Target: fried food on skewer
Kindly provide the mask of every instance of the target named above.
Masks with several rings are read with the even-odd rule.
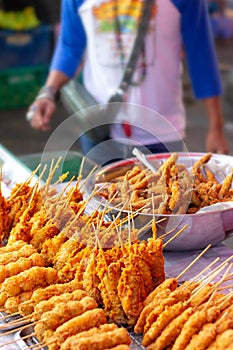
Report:
[[[16,251],[12,251],[6,252],[0,255],[0,265],[6,265],[12,262],[16,262],[20,257],[28,257],[35,253],[37,253],[37,251],[32,245],[26,244],[24,245]]]
[[[29,269],[18,274],[18,275],[6,278],[1,286],[1,291],[6,293],[8,297],[15,296],[20,293],[25,291],[30,291],[39,286],[44,287],[56,283],[58,278],[56,270],[52,268],[48,268],[36,266],[34,266]]]
[[[29,301],[31,298],[34,291],[34,290],[31,291],[23,292],[15,296],[7,298],[5,304],[4,303],[5,312],[9,314],[18,313],[23,316],[28,315],[29,315],[33,312],[33,308],[32,305],[28,304],[27,301]]]
[[[174,291],[177,287],[178,286],[178,282],[176,278],[169,278],[167,279],[166,279],[153,290],[147,297],[144,302],[145,307],[146,306],[151,302],[152,302],[155,297],[155,296],[159,295],[160,292],[165,289],[169,289],[170,291]]]
[[[104,309],[106,313],[110,320],[115,321],[122,324],[126,323],[126,318],[119,295],[118,295],[117,291],[120,275],[121,277],[121,265],[119,261],[113,262],[108,265],[104,252],[100,247],[96,258],[97,262],[96,270],[100,281],[99,288],[103,302]]]
[[[8,264],[0,266],[0,283],[2,283],[5,279],[9,277],[14,276],[26,270],[27,270],[33,266],[38,266],[43,267],[44,265],[44,260],[40,254],[39,253],[35,253],[28,257],[21,257],[15,262],[11,262]]]
[[[142,334],[144,331],[147,319],[150,314],[155,311],[155,309],[160,307],[160,303],[168,297],[170,296],[171,292],[172,291],[168,288],[166,289],[164,289],[157,295],[155,297],[151,302],[144,307],[140,314],[136,324],[134,327],[134,332],[137,334]]]
[[[34,308],[34,312],[32,316],[33,321],[35,322],[39,320],[45,312],[51,311],[56,305],[62,302],[76,301],[80,301],[81,300],[88,295],[85,291],[77,289],[72,292],[65,292],[60,295],[56,295],[52,296],[47,300],[43,300],[36,304]]]
[[[207,323],[213,322],[219,317],[220,313],[221,312],[219,308],[215,306],[213,306],[209,309],[205,309],[205,308],[192,314],[183,327],[173,346],[173,350],[178,350],[186,349],[186,347],[189,343],[194,335],[200,331],[204,324]]]
[[[227,330],[217,336],[213,343],[208,347],[208,350],[222,350],[222,349],[226,350],[230,350],[232,349],[233,339],[233,329],[227,329]]]
[[[32,295],[31,302],[34,306],[35,305],[42,301],[49,300],[51,297],[56,296],[62,295],[64,293],[69,292],[67,293],[73,292],[76,290],[80,290],[80,284],[78,281],[74,280],[67,283],[62,284],[62,283],[48,285],[47,287],[39,288],[40,289],[34,291]]]
[[[48,343],[49,350],[58,350],[63,342],[64,343],[67,338],[83,331],[86,331],[94,327],[98,327],[103,324],[107,323],[106,315],[102,309],[92,309],[94,310],[87,311],[81,315],[73,318],[57,328],[52,337],[49,338],[49,345]]]
[[[112,323],[107,323],[102,325],[101,325],[98,327],[94,327],[86,331],[83,331],[79,333],[76,335],[71,336],[68,338],[66,340],[61,346],[67,347],[70,346],[74,346],[73,340],[75,341],[77,337],[80,338],[84,339],[86,338],[93,337],[95,338],[99,334],[112,331],[118,329],[118,327],[116,324]]]
[[[69,301],[68,303],[64,302],[59,303],[57,306],[50,311],[43,313],[39,321],[35,326],[35,331],[38,336],[39,334],[39,341],[44,341],[46,337],[54,332],[57,328],[73,318],[81,315],[85,312],[91,310],[96,309],[97,305],[93,298],[87,296],[79,301]]]
[[[131,342],[130,336],[125,328],[118,328],[111,331],[100,332],[93,336],[86,337],[82,338],[82,333],[80,333],[76,336],[73,336],[72,339],[68,338],[61,346],[61,350],[81,349],[92,350],[100,350],[104,348],[102,347],[107,347],[111,348],[112,347],[120,344],[124,344],[129,345]]]
[[[172,344],[180,333],[182,328],[185,323],[193,313],[194,311],[192,307],[190,307],[186,309],[179,315],[170,322],[156,339],[154,343],[153,343],[146,348],[149,350],[155,349],[157,350],[161,350],[165,349],[171,344]]]
[[[153,343],[162,331],[166,328],[168,324],[190,306],[188,301],[184,302],[179,302],[171,306],[168,306],[158,317],[156,321],[152,324],[150,328],[144,335],[143,342],[142,340],[142,345],[147,347],[148,346]]]
[[[42,314],[40,321],[44,323],[48,328],[54,330],[58,328],[61,325],[74,317],[78,316],[89,310],[92,310],[98,307],[98,306],[94,299],[88,296],[83,297],[80,301],[72,300],[68,302],[62,302],[60,303],[56,306],[52,310]]]
[[[27,244],[26,242],[19,240],[18,241],[11,243],[13,244],[8,244],[5,246],[0,247],[0,255],[2,255],[2,254],[11,252],[19,250],[21,248]]]
[[[171,292],[169,296],[163,300],[161,300],[159,304],[155,307],[153,311],[150,312],[146,318],[144,326],[144,333],[146,333],[156,321],[161,313],[168,307],[170,307],[180,302],[184,302],[188,300],[190,297],[192,290],[188,289],[184,289],[180,287],[175,290],[176,291]]]

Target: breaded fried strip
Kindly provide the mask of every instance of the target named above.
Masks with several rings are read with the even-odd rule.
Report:
[[[220,314],[220,310],[218,307],[214,306],[209,309],[205,308],[195,312],[195,313],[191,315],[187,322],[184,325],[180,334],[177,338],[173,346],[173,350],[181,350],[186,349],[186,347],[189,343],[192,337],[201,330],[204,324],[212,322],[216,320]]]
[[[37,251],[32,245],[26,244],[25,244],[19,249],[15,251],[9,251],[0,255],[0,265],[5,265],[11,262],[15,262],[21,257],[28,257],[35,253],[37,253]]]
[[[44,260],[40,254],[38,253],[33,253],[31,256],[27,257],[21,257],[15,262],[11,262],[5,265],[0,266],[0,283],[2,283],[6,278],[17,275],[17,274],[26,270],[27,270],[33,266],[40,266],[40,267],[44,266]]]
[[[206,323],[198,333],[193,335],[190,342],[189,343],[186,347],[185,350],[194,350],[198,349],[199,350],[203,350],[207,349],[211,342],[215,339],[217,334],[216,330],[216,326],[212,323]]]
[[[39,286],[44,287],[52,284],[57,282],[57,271],[53,268],[49,268],[37,266],[30,267],[30,269],[23,271],[17,275],[9,277],[2,282],[1,290],[7,293],[8,296],[14,296],[23,292],[29,291],[34,289]]]
[[[142,312],[141,312],[136,324],[134,328],[134,332],[137,334],[139,334],[143,333],[146,322],[146,320],[150,313],[153,312],[154,309],[159,306],[161,302],[171,294],[171,290],[167,288],[167,289],[161,291],[161,293],[155,296],[154,300],[153,300],[143,308]]]
[[[103,310],[98,308],[93,310],[87,311],[81,315],[74,318],[68,321],[59,327],[58,327],[49,341],[55,341],[48,347],[52,350],[56,350],[60,349],[60,345],[65,342],[66,339],[71,336],[76,334],[90,329],[94,327],[98,327],[102,324],[105,324],[107,321],[106,316]]]
[[[164,311],[166,307],[174,305],[178,303],[179,302],[184,302],[188,300],[189,299],[191,292],[187,289],[179,288],[174,291],[170,293],[170,294],[166,299],[162,300],[161,301],[154,310],[150,313],[146,319],[146,323],[144,327],[144,333],[145,333],[149,330],[151,326],[158,318],[160,314]]]
[[[77,335],[69,338],[61,345],[61,350],[74,350],[72,349],[81,350],[101,350],[105,347],[110,348],[120,344],[124,344],[129,345],[131,342],[130,336],[125,328],[118,328],[111,331],[99,332],[98,334],[91,336],[82,338],[82,332]]]
[[[178,284],[178,281],[174,278],[170,278],[168,279],[167,279],[155,288],[147,297],[144,302],[144,304],[145,306],[149,304],[155,297],[157,295],[164,289],[170,289],[172,291],[176,289]]]
[[[166,348],[175,341],[175,340],[180,333],[183,326],[188,319],[193,313],[194,312],[193,308],[189,307],[189,308],[185,310],[167,325],[167,326],[162,332],[156,339],[155,342],[148,346],[147,350],[162,350]],[[195,348],[198,349],[200,348]]]
[[[155,340],[167,326],[168,324],[182,312],[187,308],[189,307],[189,306],[188,302],[182,303],[184,302],[180,302],[176,304],[171,306],[166,307],[164,311],[160,314],[156,321],[152,324],[150,328],[145,334],[142,343],[142,345],[147,347],[148,346],[155,341]]]
[[[53,296],[47,300],[43,300],[39,302],[39,303],[35,305],[34,310],[33,321],[38,321],[44,313],[50,311],[58,304],[65,301],[68,302],[72,300],[80,301],[80,300],[84,298],[87,294],[85,291],[81,290],[74,290],[76,291],[64,293],[60,295]]]
[[[230,350],[232,349],[233,339],[233,329],[229,329],[225,331],[217,336],[215,340],[211,344],[208,348],[208,350]]]
[[[41,320],[47,327],[49,329],[53,330],[53,331],[66,322],[74,317],[76,317],[80,315],[89,310],[92,310],[98,307],[98,306],[94,299],[88,296],[86,296],[80,301],[76,301],[62,302],[58,304],[57,305],[57,306],[50,311],[47,312],[42,315]]]

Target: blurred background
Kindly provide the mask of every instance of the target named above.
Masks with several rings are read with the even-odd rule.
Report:
[[[42,152],[51,134],[60,123],[69,115],[60,101],[51,131],[46,133],[31,129],[25,117],[27,108],[36,96],[46,77],[55,42],[59,34],[60,0],[47,1],[43,0],[32,1],[20,0],[0,0],[0,118],[1,122],[0,133],[1,144],[16,156],[38,153]],[[222,101],[225,120],[225,129],[230,148],[230,154],[233,155],[233,36],[233,0],[215,1],[207,1],[212,27],[224,89]],[[185,67],[183,80],[184,88],[184,99],[187,110],[187,129],[186,144],[189,151],[205,152],[205,135],[207,128],[207,119],[201,102],[194,100],[188,74]],[[63,134],[64,138],[69,138],[71,133],[76,133],[75,129]],[[74,147],[77,151],[79,147],[77,143]]]

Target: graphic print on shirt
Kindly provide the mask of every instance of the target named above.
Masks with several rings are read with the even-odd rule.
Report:
[[[95,25],[95,40],[97,56],[97,59],[100,65],[112,68],[117,68],[121,67],[123,70],[127,63],[132,50],[137,31],[138,26],[142,12],[144,1],[138,0],[127,0],[123,1],[119,0],[111,0],[103,2],[98,5],[94,6],[92,11]],[[155,55],[155,25],[156,5],[153,6],[146,42],[150,41],[150,46],[154,50],[146,51],[146,57],[140,57],[138,64],[139,68],[143,64],[150,65],[154,63]]]

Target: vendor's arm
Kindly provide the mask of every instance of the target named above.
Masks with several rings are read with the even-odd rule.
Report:
[[[206,143],[207,151],[211,151],[221,153],[228,153],[228,148],[223,131],[224,119],[222,114],[220,97],[222,93],[222,87],[220,73],[218,66],[218,62],[208,12],[206,0],[172,0],[172,1],[181,14],[181,28],[187,64],[195,97],[204,100],[209,120],[209,128]]]
[[[46,131],[50,129],[50,122],[56,108],[56,104],[55,97],[60,88],[66,84],[70,79],[74,77],[79,66],[82,60],[86,45],[86,36],[78,11],[79,6],[82,4],[83,0],[63,0],[61,10],[61,31],[52,60],[48,77],[46,81],[45,87],[43,87],[37,98],[31,106],[29,111],[33,112],[31,122],[32,127]]]
[[[224,130],[223,132],[224,124],[224,119],[222,113],[221,102],[220,98],[218,96],[204,99],[209,118],[209,128],[206,140],[206,150],[209,152],[215,153],[228,154],[229,151],[227,143],[224,136]]]

